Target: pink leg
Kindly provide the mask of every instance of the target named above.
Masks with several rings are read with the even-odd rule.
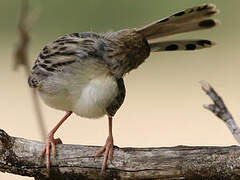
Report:
[[[57,130],[62,124],[72,113],[73,112],[67,112],[66,114],[60,121],[50,132],[47,137],[45,146],[44,147],[40,154],[41,158],[42,156],[43,158],[46,153],[46,166],[49,171],[50,167],[50,148],[52,148],[52,152],[55,157],[56,155],[56,144],[60,144],[63,142],[58,138],[59,139],[54,139],[54,135]]]
[[[108,119],[109,117],[109,135],[104,146],[96,153],[95,157],[98,157],[105,152],[103,164],[102,162],[102,172],[106,169],[108,157],[112,163],[113,157],[113,145],[114,147],[112,132],[112,117],[109,116]]]

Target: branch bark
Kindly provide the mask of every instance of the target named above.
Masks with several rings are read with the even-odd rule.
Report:
[[[172,179],[240,179],[240,147],[236,146],[222,147],[198,147],[180,146],[172,147],[150,148],[120,148],[115,150],[115,156],[114,164],[109,164],[105,174],[100,175],[102,158],[94,160],[94,155],[100,147],[94,146],[72,145],[61,144],[57,145],[57,157],[51,159],[51,171],[49,177],[43,160],[39,159],[39,154],[43,146],[43,143],[36,141],[13,137],[10,136],[2,130],[0,130],[0,171],[12,173],[27,176],[35,177],[36,180],[54,180],[97,179]]]

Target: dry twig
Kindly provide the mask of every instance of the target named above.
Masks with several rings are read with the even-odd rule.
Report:
[[[19,41],[15,50],[14,57],[15,61],[14,62],[14,69],[16,69],[20,66],[23,66],[27,77],[29,76],[30,68],[29,62],[28,59],[28,49],[30,38],[29,32],[28,29],[28,22],[27,24],[29,9],[29,1],[27,0],[22,0],[19,19],[18,24]],[[45,129],[44,122],[40,106],[40,103],[36,93],[36,89],[31,89],[31,93],[33,101],[37,119],[39,126],[42,138],[43,139],[45,139],[46,135],[46,131]]]
[[[211,98],[214,103],[215,104],[204,105],[204,108],[207,109],[212,112],[226,124],[234,137],[239,144],[240,144],[240,129],[238,125],[236,123],[231,114],[224,103],[222,99],[217,93],[211,86],[210,84],[205,81],[201,81],[201,85],[204,92],[205,91],[207,95]]]

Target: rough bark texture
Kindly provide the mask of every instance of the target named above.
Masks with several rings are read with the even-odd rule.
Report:
[[[51,168],[50,177],[47,177],[48,173],[45,167],[44,160],[39,159],[39,154],[43,146],[43,143],[36,141],[8,136],[3,130],[0,130],[0,171],[5,172],[34,177],[38,180],[45,180],[49,179],[54,180],[97,179],[240,179],[240,147],[236,146],[224,147],[194,147],[182,146],[172,147],[150,148],[120,148],[115,150],[115,156],[114,164],[110,164],[104,174],[100,175],[102,158],[99,158],[94,161],[94,155],[99,148],[95,146],[72,145],[62,144],[57,145],[57,157],[51,159]]]

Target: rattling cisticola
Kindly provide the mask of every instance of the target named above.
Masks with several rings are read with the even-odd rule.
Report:
[[[66,114],[47,136],[46,143],[41,153],[41,156],[46,156],[46,165],[49,170],[50,166],[50,149],[56,155],[56,140],[53,135],[63,122],[73,113],[81,117],[94,118],[99,118],[105,115],[108,117],[109,125],[109,134],[105,144],[95,155],[97,157],[105,152],[102,167],[103,171],[106,167],[108,159],[113,160],[113,148],[112,121],[113,117],[124,101],[125,95],[125,87],[123,79],[126,74],[140,65],[148,58],[151,52],[172,51],[184,50],[189,51],[210,47],[214,45],[212,41],[204,39],[161,41],[161,37],[198,30],[209,29],[216,25],[218,22],[211,17],[219,12],[213,4],[208,4],[184,10],[140,28],[125,29],[115,32],[110,32],[99,34],[91,32],[75,33],[68,34],[58,38],[44,47],[37,58],[29,76],[28,83],[31,88],[36,88],[40,96],[47,105],[53,108],[67,112]]]

